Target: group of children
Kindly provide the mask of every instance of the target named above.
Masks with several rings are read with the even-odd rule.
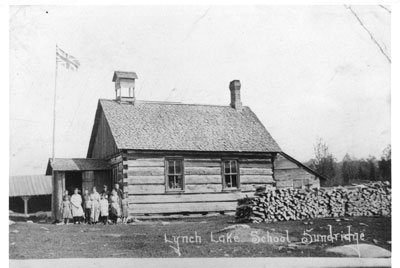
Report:
[[[118,184],[116,184],[114,189],[109,193],[106,185],[101,193],[97,192],[96,187],[93,187],[91,194],[86,188],[82,197],[79,193],[79,189],[75,187],[73,195],[69,196],[67,190],[64,192],[63,201],[60,208],[61,210],[64,224],[69,224],[69,220],[72,219],[74,224],[96,224],[100,222],[104,224],[111,223],[116,224],[120,220],[126,224],[128,219],[128,210],[129,206],[127,193],[123,193]]]

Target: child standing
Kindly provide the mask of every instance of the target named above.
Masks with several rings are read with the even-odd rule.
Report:
[[[71,205],[71,210],[74,224],[79,223],[77,224],[81,224],[82,220],[84,216],[84,212],[82,208],[82,198],[80,194],[79,193],[79,189],[77,188],[74,189],[74,194],[72,195],[70,199]]]
[[[120,201],[117,193],[114,188],[111,193],[110,200],[110,218],[114,224],[117,224],[118,220],[119,217],[120,219],[121,214]]]
[[[91,212],[91,202],[89,193],[88,189],[85,189],[83,197],[83,205],[85,221],[86,224],[90,224],[91,222],[90,218]]]
[[[95,186],[93,186],[92,189],[92,193],[90,194],[91,208],[91,214],[90,216],[91,224],[97,224],[99,218],[100,212],[100,205],[99,207],[100,196],[98,192],[97,191]]]
[[[99,202],[100,206],[100,221],[104,223],[105,226],[108,220],[109,210],[108,196],[106,194],[102,194]]]
[[[64,222],[64,224],[69,224],[69,219],[73,218],[72,217],[71,208],[71,204],[67,195],[65,195],[63,199],[62,206],[62,214]]]
[[[128,214],[129,203],[128,200],[128,193],[125,193],[123,196],[123,198],[121,202],[122,206],[122,211],[123,223],[127,224]]]

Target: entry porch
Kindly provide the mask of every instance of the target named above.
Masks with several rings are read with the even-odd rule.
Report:
[[[52,175],[52,181],[53,190],[52,197],[52,216],[54,220],[61,220],[62,215],[61,214],[60,207],[65,190],[68,190],[70,196],[72,194],[74,189],[79,188],[81,195],[85,189],[91,190],[92,186],[96,186],[97,190],[101,191],[106,184],[110,190],[114,184],[111,167],[106,160],[100,159],[87,159],[65,158],[57,158],[53,160],[50,159],[47,166],[46,175]]]

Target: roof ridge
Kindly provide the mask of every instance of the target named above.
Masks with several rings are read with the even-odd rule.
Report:
[[[143,104],[153,104],[172,105],[179,105],[198,106],[203,106],[220,107],[230,107],[230,105],[209,104],[191,103],[172,102],[164,101],[151,101],[141,100],[137,100],[138,103]],[[102,98],[98,100],[100,101],[104,101],[117,102],[117,103],[119,102],[113,99],[102,99]],[[250,108],[247,106],[242,106],[248,108]],[[232,109],[234,109],[233,107]]]

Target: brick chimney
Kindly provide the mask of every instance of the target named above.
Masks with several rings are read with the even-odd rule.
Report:
[[[241,84],[239,80],[233,80],[232,82],[231,80],[229,87],[231,94],[231,101],[230,106],[235,109],[237,110],[241,110],[242,108],[242,103],[240,97],[240,92]]]
[[[133,72],[115,71],[113,77],[112,81],[116,83],[115,84],[116,100],[120,102],[134,103],[135,101],[135,79],[139,79],[138,78],[135,72]]]

